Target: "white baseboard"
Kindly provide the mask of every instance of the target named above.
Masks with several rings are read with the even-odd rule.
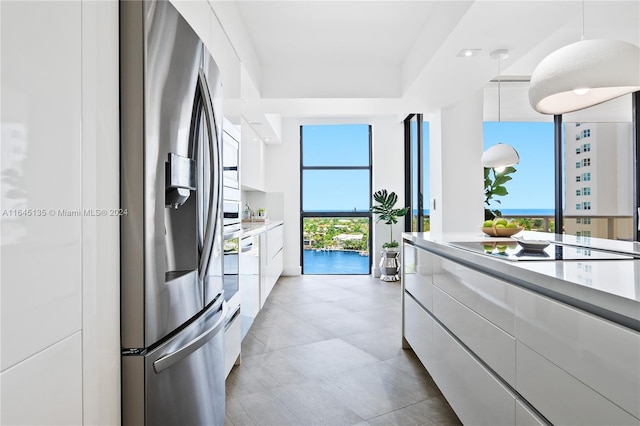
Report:
[[[301,274],[301,268],[300,264],[295,266],[284,266],[282,275],[285,276],[300,276]]]

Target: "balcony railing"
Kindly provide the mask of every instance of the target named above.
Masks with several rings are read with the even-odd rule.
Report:
[[[564,233],[575,235],[582,235],[597,238],[603,238],[617,240],[633,240],[634,236],[633,227],[633,217],[630,215],[578,215],[564,214]],[[508,214],[503,215],[506,219],[513,219],[524,222],[525,229],[540,232],[555,232],[555,219],[553,215]],[[430,218],[427,214],[424,218],[424,228],[425,232],[430,230]],[[587,220],[590,223],[576,223],[577,218],[581,221]],[[412,219],[416,221],[416,215]],[[588,231],[588,235],[583,233]]]

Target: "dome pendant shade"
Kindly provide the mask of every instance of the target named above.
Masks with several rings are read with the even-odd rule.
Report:
[[[483,152],[481,159],[482,167],[489,168],[495,168],[497,169],[509,167],[519,163],[519,156],[516,150],[509,145],[503,143],[499,143],[492,146]]]
[[[531,106],[540,113],[558,115],[582,109],[640,90],[640,48],[634,44],[618,40],[596,39],[585,40],[562,47],[544,58],[535,69],[531,77],[529,91],[529,98]]]

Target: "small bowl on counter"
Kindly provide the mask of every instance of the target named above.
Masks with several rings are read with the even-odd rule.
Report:
[[[549,246],[550,242],[545,240],[526,240],[522,238],[513,236],[511,238],[517,242],[521,246],[524,251],[531,252],[542,252],[545,248]]]

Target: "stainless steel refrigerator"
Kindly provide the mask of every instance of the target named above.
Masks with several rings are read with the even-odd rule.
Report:
[[[198,36],[168,1],[128,1],[120,1],[121,145],[121,207],[125,213],[121,218],[121,293],[122,401],[123,425],[223,425],[225,412],[224,337],[225,306],[223,291],[221,130],[222,125],[221,80],[217,66]]]

